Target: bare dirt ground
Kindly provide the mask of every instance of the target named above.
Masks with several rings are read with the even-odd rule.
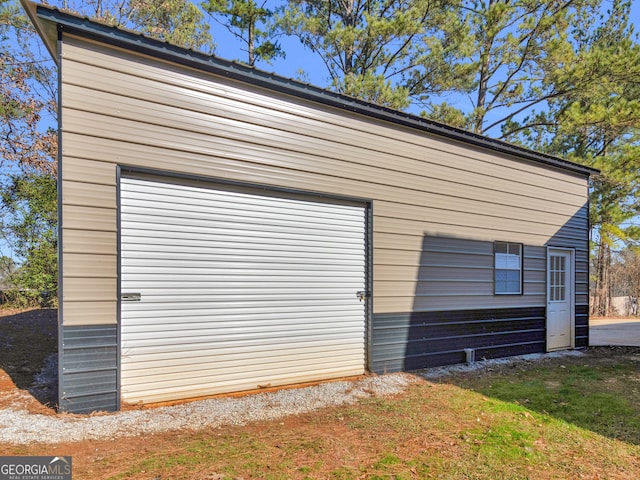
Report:
[[[274,435],[280,435],[284,439],[290,437],[292,431],[297,431],[296,436],[317,435],[329,439],[340,433],[336,424],[326,425],[317,421],[317,414],[312,412],[285,416],[281,419],[269,421],[253,421],[247,425],[227,425],[220,427],[190,429],[186,428],[166,432],[142,434],[101,440],[65,441],[54,443],[0,444],[0,455],[24,455],[73,456],[74,478],[98,479],[121,475],[126,466],[134,463],[147,455],[152,458],[156,455],[166,456],[181,451],[173,446],[183,440],[198,442],[197,438],[218,439],[224,444],[244,439],[249,435],[269,441]],[[57,312],[53,310],[39,310],[21,311],[0,309],[0,409],[23,410],[35,415],[44,415],[51,418],[81,422],[90,417],[111,416],[98,413],[92,416],[57,413],[56,400],[57,365],[51,360],[57,350]],[[217,479],[222,477],[214,473],[206,476],[179,475],[180,478],[198,478]],[[160,478],[155,476],[150,477],[143,472],[135,478]],[[332,458],[326,457],[327,466],[332,467]],[[330,411],[334,408],[330,406],[323,411]],[[128,474],[121,478],[134,478]],[[336,456],[336,468],[340,461]],[[374,395],[368,391],[366,396]]]
[[[13,310],[9,309],[0,309],[0,408],[5,408],[10,404],[24,409],[30,412],[51,415],[55,414],[55,407],[57,400],[57,359],[55,354],[57,350],[57,310],[53,309]]]
[[[0,309],[0,408],[4,408],[10,404],[33,413],[56,415],[57,388],[57,309],[14,310],[10,309]],[[640,318],[592,318],[590,324],[594,327],[603,329],[604,336],[618,333],[617,327],[622,325],[626,339],[621,343],[612,342],[608,345],[640,346]],[[638,330],[637,332],[628,333],[630,328]],[[608,349],[603,349],[601,354],[607,354]],[[593,345],[606,345],[600,341]],[[502,368],[493,364],[492,368]]]
[[[316,410],[328,406],[349,405],[365,398],[378,397],[402,392],[417,378],[413,376],[399,373],[380,376],[365,375],[279,388],[270,388],[230,395],[221,395],[153,405],[130,405],[118,412],[95,412],[90,415],[67,415],[55,412],[57,373],[55,334],[51,331],[55,321],[55,312],[33,310],[26,312],[10,312],[0,319],[0,340],[6,347],[0,356],[0,392],[3,400],[0,404],[0,442],[26,445],[33,442],[56,443],[63,441],[128,437],[197,428],[204,429],[275,419]]]
[[[452,400],[459,392],[454,385],[463,376],[476,376],[483,371],[496,372],[527,368],[539,362],[554,362],[553,357],[481,365],[466,369],[460,367],[444,373],[432,383],[416,379],[414,388],[398,395],[399,399],[406,398],[407,409],[428,393],[429,403],[424,405],[420,414],[432,417],[434,424],[444,423],[446,428],[429,430],[427,435],[416,431],[414,440],[396,438],[391,430],[383,425],[369,424],[368,409],[384,409],[386,405],[369,402],[366,407],[348,412],[351,423],[363,423],[366,428],[354,427],[345,422],[343,407],[328,407],[320,411],[287,416],[277,420],[252,422],[245,425],[230,425],[219,428],[189,429],[104,440],[67,441],[53,444],[33,443],[26,445],[0,445],[0,455],[52,455],[73,457],[74,479],[126,478],[152,480],[175,478],[196,479],[255,478],[251,476],[226,476],[217,473],[225,464],[263,462],[252,468],[264,470],[258,478],[369,478],[336,476],[346,464],[360,465],[375,462],[376,455],[386,461],[386,450],[392,444],[396,455],[419,456],[428,452],[435,457],[446,451],[454,465],[457,457],[463,458],[466,454],[461,442],[459,430],[464,427],[462,418],[451,418],[447,412]],[[38,377],[49,356],[57,350],[57,323],[55,310],[36,310],[25,312],[0,310],[0,408],[19,408],[33,413],[61,417],[54,408],[57,395],[51,373]],[[606,361],[617,355],[640,355],[638,349],[597,347],[571,355],[562,362],[582,362],[580,355],[600,357]],[[300,470],[290,470],[290,474],[269,475],[269,464],[282,465],[288,462],[299,465],[318,463],[316,475],[307,476]],[[177,463],[171,474],[130,470],[132,465],[138,464],[145,458],[153,472],[155,462],[166,463],[168,459]],[[596,459],[589,475],[572,476],[576,478],[631,478],[600,469],[607,463]],[[549,471],[534,472],[509,478],[567,478],[567,470],[557,470],[550,462]],[[384,417],[377,412],[373,419],[387,418],[403,425],[408,411],[401,415],[390,412]],[[432,478],[414,472],[409,477],[384,475],[384,478]],[[203,460],[196,459],[204,450],[208,456]],[[196,456],[195,466],[179,463],[191,461]],[[606,450],[604,445],[596,444],[597,449]]]

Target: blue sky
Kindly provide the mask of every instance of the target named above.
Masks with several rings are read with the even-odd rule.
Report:
[[[286,54],[286,58],[278,58],[271,65],[264,62],[258,62],[256,67],[262,70],[275,73],[281,76],[306,82],[325,88],[330,85],[330,79],[320,57],[302,46],[296,37],[281,37],[280,41]],[[231,34],[225,28],[212,20],[212,34],[217,45],[215,55],[224,59],[231,60],[237,59],[246,60],[246,53],[242,52],[243,45]],[[633,0],[630,22],[635,26],[636,35],[640,24],[640,0]],[[466,112],[469,108],[469,102],[460,96],[450,95],[443,99]],[[412,106],[409,111],[415,114],[420,114],[420,107]],[[606,9],[611,4],[611,0],[605,0],[602,6]],[[281,4],[272,0],[267,0],[267,6],[274,3]],[[492,130],[489,134],[498,134],[499,130]],[[301,77],[301,72],[305,73]]]
[[[297,79],[323,87],[329,86],[330,80],[320,58],[303,47],[296,38],[290,38],[282,37],[281,41],[283,48],[286,53],[286,58],[280,58],[274,61],[272,65],[261,62],[256,66],[262,70],[273,72],[284,77]],[[241,43],[222,26],[212,21],[212,33],[217,45],[216,56],[227,59],[245,59],[246,55],[242,50]],[[636,26],[640,24],[640,0],[635,0],[633,3],[631,20]],[[11,255],[10,250],[6,243],[0,237],[0,255]],[[464,108],[464,99],[458,99],[460,108]],[[456,103],[456,98],[446,98],[451,103]],[[419,113],[418,109],[412,109],[412,113]],[[61,3],[53,0],[53,4]]]

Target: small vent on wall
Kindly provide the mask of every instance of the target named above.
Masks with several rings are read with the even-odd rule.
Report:
[[[465,348],[466,362],[469,366],[475,363],[475,349],[469,348]]]

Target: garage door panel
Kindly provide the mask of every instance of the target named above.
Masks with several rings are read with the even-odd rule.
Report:
[[[348,248],[357,240],[365,241],[360,236],[348,235],[349,232],[334,235],[330,230],[317,230],[314,234],[295,228],[265,226],[263,231],[256,231],[256,225],[247,225],[243,228],[239,225],[231,225],[227,228],[221,228],[219,222],[202,222],[198,225],[178,221],[174,224],[164,223],[153,223],[149,222],[137,224],[138,229],[156,232],[171,229],[181,229],[183,233],[194,235],[207,235],[211,228],[217,228],[217,237],[223,240],[227,237],[235,237],[239,236],[257,243],[262,244],[262,239],[266,238],[289,244],[296,245],[300,242],[307,242],[311,246],[321,246],[328,249]],[[123,216],[122,221],[127,222],[135,221],[135,217],[127,217]]]
[[[330,337],[317,338],[311,346],[306,339],[301,341],[277,342],[221,342],[167,343],[162,345],[154,344],[146,345],[128,346],[122,349],[122,357],[131,359],[134,355],[139,356],[136,363],[131,365],[128,371],[144,368],[145,359],[161,359],[165,354],[167,358],[189,356],[195,359],[199,357],[223,357],[227,355],[242,354],[250,358],[254,354],[256,358],[268,358],[274,356],[294,356],[301,351],[317,348],[326,350],[328,358],[332,358],[338,352],[360,351],[360,346],[365,344],[351,337],[341,336],[340,338]],[[198,363],[205,361],[198,358]],[[274,345],[279,347],[274,349]]]
[[[221,254],[216,251],[210,252],[210,248],[220,249],[221,253],[238,253],[238,250],[247,249],[246,255],[251,255],[253,251],[270,251],[277,252],[282,250],[302,253],[309,252],[321,254],[346,255],[357,253],[358,249],[353,247],[347,242],[339,242],[335,247],[332,243],[326,244],[326,238],[317,235],[312,238],[306,237],[307,241],[303,244],[297,242],[301,237],[291,236],[289,243],[284,243],[288,239],[271,237],[261,237],[256,234],[255,239],[251,238],[252,232],[244,232],[238,235],[225,234],[229,230],[220,230],[215,238],[193,238],[192,232],[182,231],[168,231],[162,238],[157,238],[157,231],[151,228],[130,228],[124,236],[131,251],[137,250],[148,251],[150,238],[154,239],[153,252],[164,252],[171,251],[184,254],[207,253],[212,255]],[[204,250],[196,250],[200,247],[204,247]]]
[[[157,382],[149,371],[139,377],[131,376],[136,382],[130,382],[130,391],[138,391],[143,392],[149,389],[156,389],[158,393],[170,388],[202,387],[205,383],[215,387],[227,384],[235,389],[235,384],[248,385],[248,389],[256,389],[270,384],[279,380],[285,380],[292,374],[298,377],[307,372],[326,372],[331,369],[342,374],[347,371],[354,375],[362,374],[358,369],[354,369],[344,362],[344,358],[349,358],[353,361],[353,357],[345,357],[340,361],[329,360],[322,363],[313,358],[309,363],[315,365],[310,367],[294,361],[290,362],[281,359],[272,363],[248,364],[229,363],[218,369],[213,366],[202,364],[202,369],[188,370],[184,368],[180,372],[166,373],[158,372],[158,376],[162,376],[163,382]],[[249,368],[252,372],[252,376],[248,377],[246,373]],[[214,393],[221,393],[219,390]]]
[[[193,273],[164,273],[162,266],[150,268],[146,274],[139,274],[131,273],[129,269],[123,269],[127,274],[127,282],[134,284],[138,281],[147,281],[149,275],[153,274],[154,284],[179,282],[180,286],[197,286],[204,280],[210,279],[208,283],[216,284],[222,282],[227,278],[229,284],[249,282],[253,279],[263,279],[265,275],[272,276],[274,281],[287,286],[294,286],[297,281],[313,282],[321,277],[331,277],[335,279],[337,274],[340,280],[346,282],[360,278],[363,272],[355,269],[350,265],[325,265],[309,262],[308,264],[288,265],[285,270],[282,265],[272,264],[256,264],[254,268],[237,268],[222,266],[216,274],[204,272],[197,266],[192,266]],[[313,272],[308,271],[311,266]],[[322,285],[322,281],[317,284]]]
[[[136,247],[131,248],[128,252],[128,264],[126,268],[128,273],[145,273],[150,268],[155,268],[162,260],[162,266],[166,272],[177,273],[188,263],[194,268],[203,270],[210,269],[216,269],[216,265],[221,262],[246,263],[250,262],[267,265],[273,263],[279,264],[284,260],[292,267],[300,263],[304,264],[313,263],[320,265],[334,264],[338,265],[361,264],[360,254],[348,252],[323,252],[310,250],[305,252],[286,250],[286,245],[281,245],[282,249],[271,251],[267,249],[239,253],[237,250],[213,254],[206,251],[215,246],[202,247],[202,253],[195,247],[192,252],[183,252],[168,248],[151,252],[145,251],[142,244],[137,248],[144,252],[144,256],[135,256]],[[219,273],[217,270],[210,273]],[[170,255],[170,259],[165,258]],[[242,248],[251,248],[243,246]]]
[[[351,207],[341,204],[321,203],[277,196],[271,197],[276,200],[272,202],[266,201],[266,191],[257,196],[250,193],[234,191],[229,187],[225,190],[218,190],[214,197],[209,194],[209,188],[191,187],[181,184],[174,185],[164,182],[161,190],[143,180],[127,179],[128,184],[132,186],[124,201],[136,206],[155,205],[158,201],[167,206],[163,210],[186,210],[177,206],[188,206],[190,212],[202,212],[206,214],[215,213],[219,211],[237,211],[241,215],[249,215],[253,212],[283,212],[289,215],[300,215],[317,217],[330,216],[337,219],[353,217],[359,213],[360,206]]]
[[[300,315],[290,314],[287,316],[258,319],[254,316],[235,316],[235,320],[231,320],[227,317],[221,317],[217,320],[213,317],[201,317],[201,321],[197,321],[199,317],[172,317],[168,319],[157,320],[153,323],[149,322],[138,322],[126,326],[126,334],[132,336],[136,334],[147,335],[157,332],[180,331],[195,331],[202,332],[215,326],[214,333],[219,329],[232,331],[236,329],[243,331],[249,329],[253,330],[268,329],[290,329],[294,327],[304,330],[314,328],[340,328],[354,320],[354,316],[338,315],[332,315],[329,322],[326,315],[313,317],[304,316],[304,325],[300,324]]]
[[[182,216],[169,217],[165,216],[160,217],[151,213],[157,210],[156,209],[137,212],[133,211],[129,214],[122,216],[125,222],[140,216],[145,216],[144,222],[139,224],[140,229],[151,229],[156,230],[164,228],[178,226],[188,232],[196,233],[221,223],[226,223],[228,228],[220,234],[241,234],[259,238],[266,236],[285,239],[292,234],[297,238],[321,236],[327,236],[338,239],[361,238],[355,224],[342,225],[338,222],[319,224],[311,219],[302,217],[286,222],[273,222],[267,225],[261,225],[258,217],[255,222],[246,221],[228,216],[220,216],[212,218],[194,218]],[[299,227],[302,221],[310,230],[301,231]],[[342,227],[336,235],[336,227]],[[259,224],[261,231],[255,230]]]
[[[295,228],[301,220],[317,229],[331,231],[335,225],[341,227],[347,232],[359,232],[357,215],[332,215],[333,212],[327,212],[320,215],[306,212],[298,212],[294,215],[291,210],[280,208],[276,209],[258,208],[251,206],[241,208],[219,208],[216,214],[212,212],[216,205],[198,205],[169,204],[163,201],[163,211],[161,216],[156,214],[157,201],[138,202],[134,205],[128,205],[127,215],[145,215],[144,223],[161,223],[171,220],[179,221],[186,225],[198,225],[202,223],[217,222],[221,221],[228,222],[230,226],[243,226],[261,224],[265,216],[270,216],[270,225]],[[185,212],[185,207],[189,209]]]
[[[175,380],[188,373],[191,380],[206,381],[211,381],[212,371],[222,380],[235,373],[240,373],[251,367],[251,360],[245,357],[237,356],[226,361],[213,364],[202,363],[196,366],[190,363],[185,359],[171,359],[171,362],[147,362],[146,368],[129,372],[128,379],[136,379],[137,383],[144,384],[147,377],[151,378],[155,375],[162,375],[165,381]],[[294,362],[283,362],[281,358],[274,357],[263,362],[257,368],[254,364],[253,372],[280,370],[287,368],[293,370],[299,368],[299,364]],[[357,351],[350,355],[332,356],[332,368],[341,368],[341,365],[351,363],[357,359]],[[325,368],[328,364],[323,359],[323,354],[309,355],[299,352],[300,359],[315,363],[325,362]]]
[[[165,348],[168,352],[185,345],[192,349],[205,348],[223,348],[237,346],[253,346],[257,348],[268,346],[272,349],[289,348],[293,345],[304,345],[309,342],[309,336],[313,336],[315,342],[328,342],[339,339],[347,339],[352,340],[346,345],[346,349],[357,340],[358,344],[362,343],[359,339],[364,338],[360,330],[344,329],[330,333],[316,329],[310,329],[306,331],[290,331],[280,334],[279,338],[275,338],[274,334],[244,332],[240,334],[229,333],[214,335],[197,335],[191,334],[179,337],[174,331],[170,336],[159,338],[150,334],[150,338],[127,338],[127,343],[121,347],[122,354],[130,360],[131,365],[137,362],[143,362],[143,358],[137,354],[139,348],[141,353],[143,347],[158,348]]]
[[[188,294],[193,291],[194,294],[211,293],[210,288],[216,288],[221,293],[232,293],[224,292],[225,288],[243,294],[255,293],[257,288],[261,291],[284,289],[284,292],[288,291],[295,293],[296,289],[311,292],[316,288],[324,290],[334,289],[340,291],[339,286],[347,287],[357,285],[357,279],[350,275],[336,285],[327,286],[320,280],[335,278],[335,274],[341,274],[340,269],[333,272],[324,272],[320,271],[312,277],[302,276],[296,280],[296,275],[281,276],[278,272],[264,272],[264,276],[270,274],[272,278],[267,285],[260,281],[260,275],[234,276],[228,282],[224,282],[222,278],[216,279],[208,279],[204,276],[196,274],[188,281],[181,278],[174,283],[169,280],[148,281],[147,292],[159,295],[172,294]],[[133,289],[137,286],[135,282],[128,282],[122,287],[126,289]],[[204,277],[200,282],[198,277]]]
[[[280,336],[276,344],[285,347],[288,341],[294,343],[304,341],[308,335],[313,335],[317,341],[341,337],[356,340],[363,337],[361,329],[333,324],[332,334],[325,336],[326,326],[319,324],[306,326],[297,330],[292,330],[290,325],[271,325],[260,327],[254,326],[249,334],[246,327],[236,328],[226,327],[223,335],[218,331],[204,333],[200,330],[170,329],[162,331],[143,332],[127,330],[128,348],[134,348],[148,346],[164,346],[168,350],[173,346],[177,346],[181,344],[196,345],[205,343],[209,345],[223,345],[235,342],[240,345],[256,343],[274,344],[271,339],[275,333]],[[169,339],[166,334],[172,335]]]
[[[178,304],[177,308],[190,310],[201,309],[211,306],[217,309],[240,307],[244,306],[252,309],[256,303],[261,305],[265,302],[269,302],[271,308],[275,308],[277,302],[283,303],[283,309],[298,305],[303,306],[310,302],[316,302],[315,308],[319,307],[322,303],[326,303],[328,308],[335,304],[339,304],[341,309],[353,304],[354,293],[345,294],[341,292],[340,296],[333,296],[323,295],[316,290],[308,289],[309,293],[314,293],[313,300],[307,301],[301,299],[298,291],[294,292],[290,289],[286,289],[286,293],[268,292],[269,291],[253,292],[251,298],[246,298],[247,294],[232,294],[228,292],[216,294],[208,290],[203,293],[192,293],[192,290],[176,294],[175,289],[155,290],[146,289],[145,292],[143,305],[150,310],[156,309],[154,304],[158,303],[158,308],[162,309],[174,307],[165,304]],[[133,305],[126,305],[126,311],[139,311],[140,307]],[[124,293],[132,289],[124,289]]]
[[[218,377],[215,382],[205,380],[212,378],[197,379],[192,383],[186,384],[181,380],[173,382],[163,383],[160,387],[156,384],[142,384],[139,389],[130,391],[128,396],[135,397],[145,396],[148,402],[157,402],[168,401],[168,397],[174,399],[193,398],[203,396],[221,394],[233,391],[253,390],[262,388],[282,386],[291,384],[290,378],[304,376],[305,380],[298,381],[298,383],[318,381],[327,379],[327,369],[311,369],[303,372],[297,371],[285,371],[281,373],[275,374],[270,370],[261,375],[256,374],[252,379],[247,380],[244,373],[233,375],[226,375]],[[337,378],[361,374],[357,369],[341,367],[342,363],[337,365],[330,365]]]
[[[323,335],[330,326],[317,325],[306,325],[293,330],[290,325],[278,325],[254,326],[250,328],[225,327],[222,334],[222,327],[213,331],[187,329],[183,328],[165,329],[158,331],[148,331],[140,334],[127,329],[126,333],[129,347],[142,346],[146,344],[155,345],[160,344],[172,345],[180,343],[198,343],[210,341],[215,342],[251,342],[255,340],[271,341],[273,335],[279,335],[278,341],[284,345],[289,339],[300,340],[304,337],[312,335],[319,339],[323,336],[330,338],[338,336],[348,336],[352,333],[354,337],[362,336],[362,330],[356,327],[335,324],[330,335]]]
[[[148,305],[152,300],[170,299],[177,302],[183,301],[188,297],[195,299],[202,298],[214,302],[218,300],[222,302],[237,301],[244,301],[243,296],[257,296],[245,301],[250,302],[261,301],[259,297],[271,293],[275,296],[280,296],[281,301],[299,295],[312,295],[319,300],[332,295],[336,295],[340,286],[354,290],[352,294],[344,297],[349,301],[354,298],[358,286],[355,282],[342,284],[327,288],[316,287],[314,283],[302,280],[296,284],[284,282],[275,282],[272,287],[261,289],[258,281],[254,283],[255,287],[249,286],[245,288],[234,288],[233,284],[223,287],[219,284],[212,283],[210,287],[199,289],[194,286],[174,287],[168,285],[164,288],[159,288],[154,285],[150,285],[142,292],[143,302]],[[122,292],[129,292],[140,288],[132,286],[131,288],[125,288]],[[259,294],[255,292],[259,289]],[[233,282],[240,284],[242,282]]]
[[[284,301],[264,302],[257,298],[251,301],[217,302],[204,301],[195,304],[193,300],[189,300],[189,306],[185,307],[183,302],[169,302],[165,303],[155,302],[151,305],[139,306],[132,304],[122,305],[122,312],[128,318],[136,318],[140,319],[151,318],[161,321],[163,317],[171,317],[177,315],[177,311],[188,311],[189,315],[187,318],[202,316],[210,316],[214,317],[227,316],[231,318],[238,316],[250,316],[254,318],[270,318],[271,314],[286,316],[291,314],[300,316],[309,317],[315,312],[324,317],[323,312],[328,312],[331,316],[345,312],[345,308],[352,305],[353,298],[346,299],[342,302],[320,299],[316,301],[317,305],[308,305],[313,301],[307,301],[305,305],[301,300],[296,302]],[[151,316],[148,312],[154,312]]]
[[[251,389],[256,389],[269,385],[273,386],[290,384],[290,378],[307,378],[296,383],[349,375],[358,375],[363,372],[352,365],[359,360],[359,354],[354,351],[352,355],[332,356],[330,360],[319,358],[309,358],[305,363],[299,360],[291,361],[276,359],[270,363],[261,363],[231,361],[226,364],[219,364],[203,362],[197,365],[183,365],[175,371],[166,371],[161,368],[144,371],[129,370],[122,379],[124,395],[131,397],[135,394],[150,401],[165,401],[171,398],[177,399],[206,394],[212,394]],[[174,391],[193,392],[182,396],[176,396]],[[209,384],[208,392],[202,394],[202,388]],[[247,376],[248,369],[252,372],[251,376]],[[320,377],[312,374],[323,373]]]
[[[269,372],[278,371],[282,373],[286,371],[292,372],[301,371],[306,367],[301,366],[299,360],[291,361],[284,361],[280,358],[273,358],[256,365],[245,356],[213,364],[202,363],[195,365],[186,363],[181,365],[174,362],[130,372],[129,379],[136,379],[139,385],[145,385],[147,379],[157,375],[162,375],[165,385],[172,383],[179,385],[183,377],[188,374],[191,382],[195,384],[211,381],[211,373],[215,372],[217,377],[223,382],[232,378],[240,380],[246,375],[246,369],[251,368],[254,375],[266,378]],[[331,362],[323,361],[322,356],[303,356],[300,351],[300,360],[304,359],[316,364],[323,364],[324,369],[328,367],[340,369],[345,365],[357,358],[357,351],[350,355],[342,355],[338,357],[332,357]],[[157,382],[150,382],[146,385],[152,385]]]
[[[187,297],[198,298],[209,298],[211,302],[217,300],[224,301],[244,301],[243,295],[252,297],[248,302],[260,301],[259,297],[253,298],[253,295],[269,296],[267,294],[279,295],[281,300],[299,295],[313,295],[317,300],[329,296],[342,294],[340,287],[355,289],[353,293],[344,297],[350,300],[354,297],[358,286],[356,282],[346,282],[328,287],[317,286],[317,279],[313,281],[306,281],[302,279],[299,283],[287,282],[279,282],[275,281],[268,287],[261,288],[260,282],[247,282],[248,285],[243,285],[242,282],[218,283],[213,282],[201,288],[196,287],[197,282],[187,282],[182,286],[172,286],[166,283],[163,287],[155,284],[148,284],[142,295],[145,305],[155,299],[172,299],[179,302]],[[122,292],[134,290],[138,287],[132,285],[131,288],[125,288]]]
[[[216,238],[226,243],[227,247],[231,241],[241,240],[249,244],[244,248],[259,247],[275,243],[281,245],[299,248],[300,242],[304,242],[305,246],[301,248],[316,248],[321,247],[323,251],[329,252],[342,251],[342,249],[350,247],[356,239],[347,237],[336,237],[329,235],[315,235],[312,237],[306,234],[299,234],[291,233],[287,235],[272,236],[268,238],[262,237],[253,230],[246,230],[242,231],[218,228],[219,232]],[[149,228],[149,238],[154,238],[158,231],[162,226],[148,224],[146,225],[138,225],[139,228],[145,226]],[[207,228],[202,229],[186,229],[181,234],[186,235],[203,234],[207,234]],[[164,233],[169,237],[180,234],[172,232]],[[242,245],[234,244],[235,248],[236,247],[241,249]],[[122,240],[127,240],[126,236],[122,236]],[[155,251],[163,251],[160,247]],[[213,247],[215,240],[212,241]]]
[[[283,385],[364,373],[365,329],[364,304],[357,299],[356,292],[365,289],[365,207],[312,201],[299,197],[289,198],[256,192],[188,185],[154,179],[121,178],[121,292],[140,294],[139,301],[121,303],[121,379],[123,399],[128,402],[153,402],[257,388],[260,384]]]
[[[261,249],[254,246],[243,245],[233,249],[220,249],[219,253],[210,253],[210,249],[215,247],[210,241],[209,244],[192,248],[188,253],[181,250],[185,247],[175,248],[167,247],[151,252],[145,249],[144,244],[130,246],[128,256],[129,260],[127,268],[129,273],[144,273],[147,268],[152,268],[158,264],[158,260],[163,260],[163,267],[172,272],[171,268],[180,269],[187,263],[192,262],[194,267],[204,269],[210,268],[209,263],[228,262],[244,262],[279,263],[283,261],[283,257],[290,265],[312,261],[323,264],[331,263],[344,264],[348,262],[361,264],[361,252],[331,252],[315,250],[299,251],[294,251],[279,243],[280,249]],[[135,251],[145,252],[144,257],[133,255]],[[238,248],[245,249],[250,249],[252,251],[238,252]],[[166,258],[167,254],[171,254],[171,258]]]
[[[151,194],[149,189],[145,192],[133,190],[122,203],[129,207],[127,214],[143,214],[153,218],[159,218],[154,215],[158,201],[162,203],[163,209],[161,219],[174,218],[213,220],[223,219],[233,224],[242,222],[263,224],[261,220],[268,216],[271,224],[294,224],[301,220],[315,224],[328,226],[337,225],[351,226],[352,231],[358,231],[358,217],[360,213],[360,207],[352,207],[278,198],[272,198],[273,201],[268,201],[267,197],[248,194],[219,191],[215,197],[210,196],[205,189],[200,189],[201,195],[193,195],[194,190],[189,191],[182,188],[172,190],[164,186],[161,192],[153,187],[155,193]],[[139,182],[134,188],[140,189]]]
[[[269,347],[230,346],[225,348],[217,348],[214,353],[210,348],[194,349],[174,348],[171,352],[163,349],[149,348],[142,349],[137,353],[144,356],[144,363],[139,363],[135,369],[129,369],[130,374],[135,371],[171,364],[191,365],[198,364],[219,364],[223,361],[252,363],[255,361],[247,353],[259,352],[262,359],[266,362],[281,360],[281,352],[288,349],[284,346],[277,351]],[[289,355],[298,357],[301,359],[312,358],[336,357],[334,340],[311,346],[305,345],[303,347],[293,344],[289,345]],[[341,355],[351,356],[359,352],[359,344],[351,342],[352,351],[343,347]],[[351,339],[340,340],[346,345]],[[195,358],[199,362],[194,362]]]

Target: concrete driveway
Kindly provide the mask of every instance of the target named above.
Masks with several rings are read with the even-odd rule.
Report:
[[[615,318],[602,318],[592,319],[590,321],[590,346],[608,346],[612,345],[621,346],[640,346],[640,318],[625,319]]]

